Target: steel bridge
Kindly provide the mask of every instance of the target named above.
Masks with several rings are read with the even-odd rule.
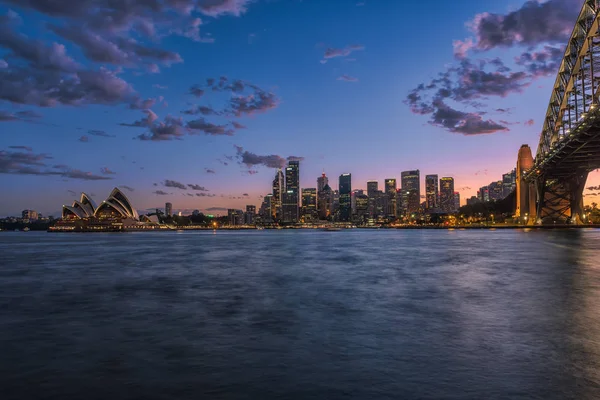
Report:
[[[600,0],[585,0],[566,48],[554,85],[545,118],[536,155],[534,160],[529,146],[523,145],[519,151],[517,166],[517,215],[523,224],[554,224],[559,223],[580,224],[584,222],[583,205],[583,192],[589,172],[600,167]]]

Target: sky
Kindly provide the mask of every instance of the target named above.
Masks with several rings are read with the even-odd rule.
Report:
[[[554,79],[583,0],[514,1],[476,0],[415,2],[391,0],[80,0],[76,2],[45,0],[0,0],[0,215],[19,215],[24,208],[59,217],[62,204],[70,204],[84,191],[100,203],[114,187],[120,187],[138,210],[154,209],[171,201],[175,210],[223,214],[227,208],[243,208],[247,204],[260,205],[262,196],[270,192],[274,172],[289,160],[300,160],[301,187],[313,187],[323,171],[335,190],[339,174],[352,173],[352,189],[366,189],[366,181],[400,177],[401,171],[419,169],[423,187],[425,174],[454,177],[462,202],[515,167],[519,146],[529,143],[535,155]],[[600,193],[600,173],[593,171],[588,178],[585,201],[590,204]]]

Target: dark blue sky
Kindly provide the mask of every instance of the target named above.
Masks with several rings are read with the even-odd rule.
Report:
[[[354,188],[366,188],[366,180],[399,177],[402,170],[420,169],[422,175],[454,176],[463,200],[514,167],[519,146],[527,142],[535,152],[548,101],[565,44],[581,5],[581,0],[551,0],[544,2],[462,0],[421,2],[389,0],[341,1],[293,0],[134,0],[126,2],[111,0],[82,0],[76,3],[45,0],[0,0],[0,131],[0,214],[16,214],[25,207],[54,214],[80,191],[92,193],[98,202],[115,186],[128,186],[130,198],[140,211],[172,201],[175,209],[209,209],[261,203],[260,196],[269,192],[273,173],[289,157],[301,157],[301,186],[312,188],[323,169],[334,183],[342,172],[352,172]],[[592,173],[588,183],[598,185],[600,174]]]

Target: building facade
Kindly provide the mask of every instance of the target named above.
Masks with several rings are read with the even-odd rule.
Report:
[[[318,218],[317,205],[317,188],[303,188],[302,191],[302,216],[305,222],[312,221],[316,220]]]
[[[440,207],[441,211],[446,213],[450,213],[454,212],[454,205],[455,207],[454,198],[454,178],[450,177],[442,177],[440,180]]]
[[[172,214],[172,203],[168,202],[166,203],[165,204],[165,215],[167,216],[171,216]]]
[[[389,179],[385,179],[384,186],[385,184],[386,202],[386,217],[394,221],[397,217],[397,183],[395,178],[391,178]]]
[[[426,209],[430,211],[434,211],[439,209],[439,180],[438,175],[426,175],[425,183],[426,197]]]
[[[285,171],[285,190],[283,198],[283,222],[288,223],[295,223],[299,222],[299,203],[300,191],[299,184],[300,178],[299,161],[289,161]]]
[[[280,167],[277,171],[272,183],[272,189],[271,208],[271,219],[274,221],[280,221],[282,218],[282,207],[283,203],[284,183],[284,176]]]
[[[404,213],[406,217],[411,217],[419,212],[420,208],[420,170],[413,170],[411,171],[405,171],[401,173],[401,181]]]
[[[352,192],[351,183],[351,174],[348,173],[340,175],[339,180],[339,220],[342,222],[351,222],[351,190]]]

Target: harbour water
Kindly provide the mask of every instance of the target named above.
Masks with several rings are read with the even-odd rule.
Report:
[[[600,229],[579,230],[453,230],[242,231],[55,234],[32,232],[0,233],[0,399],[526,399],[600,399]]]

